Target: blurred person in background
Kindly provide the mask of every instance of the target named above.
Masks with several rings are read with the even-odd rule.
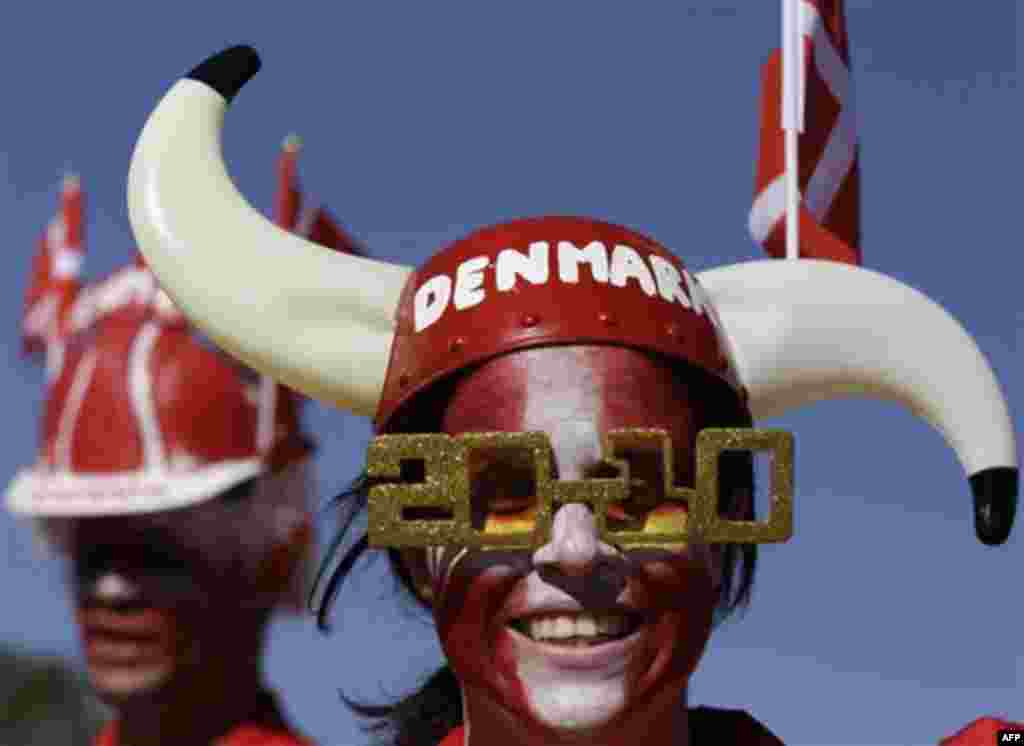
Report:
[[[75,178],[64,183],[60,212],[42,237],[29,289],[23,326],[25,350],[46,360],[47,393],[38,461],[17,474],[7,492],[8,509],[30,519],[46,544],[68,560],[77,623],[90,684],[115,715],[95,740],[96,746],[186,746],[216,742],[225,746],[287,746],[307,743],[288,722],[275,697],[263,682],[262,662],[267,625],[275,609],[304,610],[309,561],[314,545],[310,508],[315,488],[311,467],[313,447],[300,424],[301,396],[233,361],[196,333],[159,287],[141,257],[88,287],[79,280],[83,254],[81,189]],[[333,225],[322,209],[299,219],[295,175],[296,139],[287,140],[279,165],[278,222],[339,247],[344,233],[325,234]]]

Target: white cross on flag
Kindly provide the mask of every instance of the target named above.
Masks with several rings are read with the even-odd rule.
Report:
[[[861,265],[858,155],[847,34],[842,0],[802,0],[800,10],[801,35],[804,45],[804,130],[799,137],[798,155],[801,204],[799,219],[799,257],[831,260]],[[782,127],[783,61],[781,50],[774,50],[762,70],[761,135],[753,204],[748,218],[751,235],[771,257],[786,257],[786,208],[784,131]]]
[[[38,354],[46,351],[63,337],[70,309],[81,287],[80,278],[84,252],[83,237],[84,222],[83,199],[79,179],[75,176],[68,176],[63,181],[58,212],[50,221],[39,240],[37,253],[33,262],[31,279],[27,289],[21,327],[25,354]]]
[[[301,140],[295,135],[290,135],[283,141],[278,164],[278,183],[275,197],[274,220],[278,226],[326,247],[346,253],[365,256],[365,250],[330,214],[324,206],[302,209],[303,198],[298,176],[298,156],[301,149]],[[263,375],[260,390],[261,411],[268,410],[273,411],[279,398],[291,398],[301,402],[301,395]]]
[[[284,140],[278,166],[278,186],[275,202],[274,220],[281,227],[322,245],[342,252],[364,256],[366,252],[323,206],[302,210],[302,195],[297,173],[297,162],[302,143],[296,135],[290,135]]]

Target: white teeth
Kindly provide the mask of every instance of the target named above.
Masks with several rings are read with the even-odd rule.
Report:
[[[576,621],[575,628],[576,636],[593,636],[598,633],[597,619],[587,616],[583,616]]]
[[[609,614],[595,615],[582,613],[580,614],[534,617],[526,620],[526,630],[531,638],[536,640],[559,639],[566,639],[580,637],[619,636],[629,630],[629,620],[625,615]]]

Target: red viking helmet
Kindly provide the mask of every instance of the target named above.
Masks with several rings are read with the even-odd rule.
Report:
[[[129,212],[136,239],[163,285],[187,315],[239,359],[305,393],[363,416],[375,416],[378,430],[391,430],[404,405],[449,373],[503,352],[543,344],[596,342],[642,348],[687,361],[730,383],[741,392],[755,421],[829,398],[864,396],[898,402],[938,430],[958,456],[974,494],[976,531],[983,543],[1000,544],[1008,537],[1016,507],[1018,479],[1016,435],[1003,392],[987,360],[960,324],[924,294],[880,273],[837,262],[806,259],[748,261],[690,276],[670,251],[634,231],[587,219],[552,217],[518,221],[476,232],[433,257],[419,270],[331,251],[276,227],[251,208],[232,183],[219,152],[225,108],[261,64],[251,47],[234,47],[206,60],[172,88],[151,115],[136,146],[129,174]]]
[[[696,366],[724,380],[743,396],[716,311],[697,281],[671,252],[650,238],[627,228],[587,218],[553,216],[518,220],[474,232],[433,256],[409,279],[399,303],[395,336],[376,418],[378,431],[405,430],[400,417],[415,397],[449,375],[500,354],[529,347],[566,343],[624,346],[651,351]]]
[[[295,396],[268,378],[250,372],[199,340],[157,285],[151,272],[135,263],[82,293],[71,312],[72,335],[66,342],[62,369],[49,387],[42,425],[42,444],[36,465],[18,474],[8,493],[9,506],[16,512],[40,516],[73,516],[160,511],[195,504],[221,493],[246,480],[304,458],[310,451],[309,441],[301,434]]]

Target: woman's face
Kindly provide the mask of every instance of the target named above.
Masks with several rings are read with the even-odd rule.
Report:
[[[533,552],[436,549],[427,552],[438,632],[446,655],[469,696],[477,696],[541,727],[576,730],[596,729],[652,699],[677,698],[701,656],[709,635],[720,575],[717,549],[693,544],[623,553],[599,540],[591,510],[580,503],[556,506],[550,542]],[[676,483],[692,484],[692,450],[702,413],[687,386],[653,358],[630,349],[607,347],[551,347],[522,351],[495,359],[461,381],[447,409],[441,429],[448,434],[491,431],[541,431],[549,435],[554,457],[554,476],[565,481],[592,477],[600,465],[602,432],[620,428],[655,427],[667,430],[673,441]],[[528,468],[486,456],[471,463],[476,511],[490,529],[528,518],[532,503]],[[659,529],[679,524],[684,506],[658,509]],[[631,477],[655,481],[653,468],[635,464]]]

